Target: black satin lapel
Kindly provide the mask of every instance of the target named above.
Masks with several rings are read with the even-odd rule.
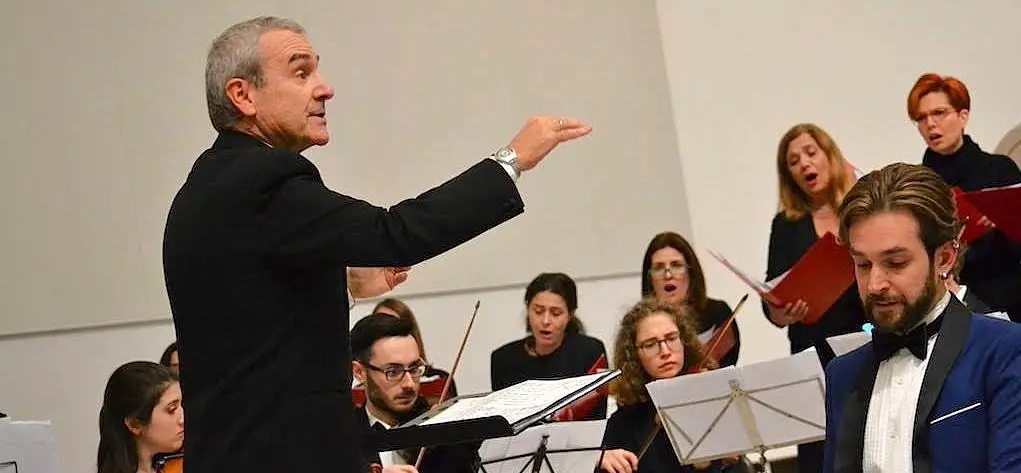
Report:
[[[863,453],[866,421],[873,388],[878,369],[871,347],[868,348],[864,362],[861,367],[856,388],[853,392],[849,394],[844,404],[840,426],[835,444],[834,473],[860,473],[863,469]]]
[[[939,397],[946,378],[967,341],[973,315],[956,297],[951,297],[948,305],[944,311],[941,327],[923,378],[917,404],[913,433],[913,468],[915,473],[926,473],[931,471],[928,435],[928,423],[934,406]]]

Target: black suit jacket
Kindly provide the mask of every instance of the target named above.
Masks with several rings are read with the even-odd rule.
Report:
[[[352,424],[348,298],[345,266],[412,266],[450,249],[523,212],[523,203],[509,174],[496,161],[485,159],[445,184],[387,210],[326,189],[315,166],[298,153],[271,148],[248,135],[225,131],[197,160],[171,206],[164,235],[164,272],[180,350],[183,394],[188,434],[185,440],[189,473],[312,471],[354,472],[363,470],[358,439]]]
[[[482,460],[477,453],[483,442],[479,441],[453,445],[443,445],[431,446],[427,448],[418,469],[419,473],[477,473]],[[371,441],[367,441],[362,446],[363,461],[368,465],[381,462],[378,450],[373,446]],[[430,408],[425,398],[419,398],[412,410],[403,418],[398,420],[401,424],[412,420]],[[355,414],[356,424],[367,433],[371,428],[365,407],[356,410]],[[420,448],[410,448],[401,451],[408,464],[414,464],[419,454]],[[385,435],[385,430],[374,434]],[[367,435],[368,439],[373,436]]]
[[[831,351],[824,338],[859,331],[866,321],[864,308],[855,284],[851,284],[842,295],[816,323],[810,325],[799,323],[788,326],[788,335],[792,355],[814,346],[818,349],[824,360],[830,357]],[[814,225],[810,215],[792,222],[781,212],[775,215],[772,223],[769,243],[766,279],[772,279],[789,270],[808,250],[818,239]],[[763,311],[768,320],[769,313],[767,304],[762,302]]]

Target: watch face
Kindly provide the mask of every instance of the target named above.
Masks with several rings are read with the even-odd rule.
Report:
[[[500,158],[506,158],[512,155],[513,151],[511,149],[507,148],[502,148],[497,151],[496,156]]]

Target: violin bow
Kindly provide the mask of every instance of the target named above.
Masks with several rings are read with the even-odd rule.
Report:
[[[746,293],[739,301],[723,326],[720,331],[721,336],[710,346],[706,353],[711,353],[722,340],[725,333],[731,326],[736,316],[747,300],[750,295]],[[650,447],[656,437],[662,428],[662,421],[658,412],[655,418],[655,426],[643,443],[637,457],[639,461]],[[696,369],[696,372],[702,372],[706,370],[705,364],[710,360],[707,355]]]
[[[450,388],[451,383],[457,370],[471,330],[476,319],[480,305],[480,300],[476,300],[473,313],[463,337],[460,347],[456,355],[454,363],[450,373],[444,383],[444,387],[436,404],[438,406],[445,402]],[[420,466],[427,448],[423,446],[420,450],[414,466],[417,471]]]

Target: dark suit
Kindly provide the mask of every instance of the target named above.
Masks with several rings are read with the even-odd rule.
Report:
[[[471,442],[463,444],[432,446],[426,449],[422,462],[418,468],[419,473],[476,473],[481,462],[478,452],[482,442]],[[429,409],[428,402],[423,398],[419,398],[415,405],[407,415],[398,420],[399,425],[407,422],[422,414]],[[362,445],[363,459],[367,464],[380,463],[380,456],[370,440]],[[355,410],[355,422],[365,433],[374,427],[370,425],[367,410],[363,407]],[[407,464],[414,464],[418,457],[420,448],[409,448],[399,451],[398,455],[403,455]],[[385,430],[377,431],[365,437],[371,439],[373,435],[385,435]]]
[[[349,324],[346,266],[411,266],[448,250],[523,212],[523,205],[514,183],[500,163],[486,159],[439,187],[393,206],[389,211],[326,189],[314,164],[295,152],[273,149],[248,135],[226,131],[198,158],[171,206],[164,236],[164,264],[166,283],[180,347],[183,395],[188,431],[185,441],[189,473],[312,471],[353,472],[364,471],[357,434],[353,427],[348,334]]]
[[[940,472],[994,472],[1021,471],[1021,332],[1021,327],[1011,322],[973,314],[954,296],[943,313],[944,319],[923,378],[915,416],[912,453],[913,471],[917,473]],[[878,367],[872,345],[868,344],[834,360],[826,367],[826,440],[825,473],[862,472],[865,424]]]

